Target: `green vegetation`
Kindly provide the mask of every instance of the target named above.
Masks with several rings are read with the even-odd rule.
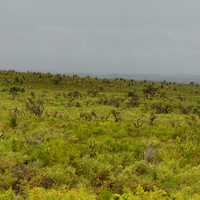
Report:
[[[20,200],[24,199],[37,200],[176,200],[200,200],[200,84],[182,84],[167,82],[155,82],[117,79],[110,80],[87,77],[45,74],[39,73],[20,73],[12,71],[0,71],[0,78],[0,199],[4,200],[15,199]]]

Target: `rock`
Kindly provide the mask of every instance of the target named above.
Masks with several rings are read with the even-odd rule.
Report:
[[[145,152],[145,160],[148,162],[152,162],[154,158],[154,149],[151,143],[150,146],[149,144]]]

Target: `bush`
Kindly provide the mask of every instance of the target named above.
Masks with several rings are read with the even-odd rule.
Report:
[[[9,123],[9,124],[11,128],[15,128],[17,125],[17,112],[18,112],[17,108],[15,109],[14,109],[10,112]]]
[[[155,110],[156,113],[158,114],[165,113],[165,114],[169,113],[173,111],[172,105],[168,103],[164,102],[158,102],[153,104],[152,105],[152,109]]]
[[[134,107],[139,105],[139,100],[140,100],[139,96],[135,95],[133,97],[132,95],[128,102],[128,107]]]
[[[14,99],[17,94],[20,93],[24,93],[25,91],[25,89],[20,87],[14,86],[9,89],[9,93],[11,94],[13,99]]]
[[[69,92],[68,95],[69,97],[74,98],[80,98],[82,96],[80,92],[78,91],[71,91],[73,92]]]
[[[109,97],[105,97],[103,98],[99,98],[97,101],[98,104],[105,105],[109,105],[117,108],[120,107],[121,103],[125,100],[122,98],[113,97],[107,98]]]
[[[156,88],[151,84],[147,85],[143,90],[143,92],[146,98],[150,98],[156,95],[156,94],[158,90],[158,88]]]
[[[35,115],[39,117],[41,117],[44,111],[44,104],[42,100],[40,99],[35,100],[35,99],[28,98],[26,102],[26,105],[27,109]]]
[[[121,119],[121,115],[120,111],[114,110],[112,110],[111,113],[114,118],[115,122],[119,122]]]

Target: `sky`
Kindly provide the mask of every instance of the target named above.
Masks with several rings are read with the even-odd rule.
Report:
[[[114,73],[123,74],[133,74],[137,73],[152,74],[200,74],[200,1],[198,0],[88,0],[0,0],[0,69],[11,69],[27,71],[45,71],[67,73],[95,73],[110,74]]]

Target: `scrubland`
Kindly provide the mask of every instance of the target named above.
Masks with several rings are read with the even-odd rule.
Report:
[[[194,83],[182,84],[164,81],[160,82],[141,81],[118,79],[112,80],[89,77],[80,77],[76,75],[71,76],[46,73],[22,73],[11,71],[0,71],[0,199],[5,200],[15,199],[20,200],[24,199],[37,200],[176,200],[200,200],[200,85]]]

